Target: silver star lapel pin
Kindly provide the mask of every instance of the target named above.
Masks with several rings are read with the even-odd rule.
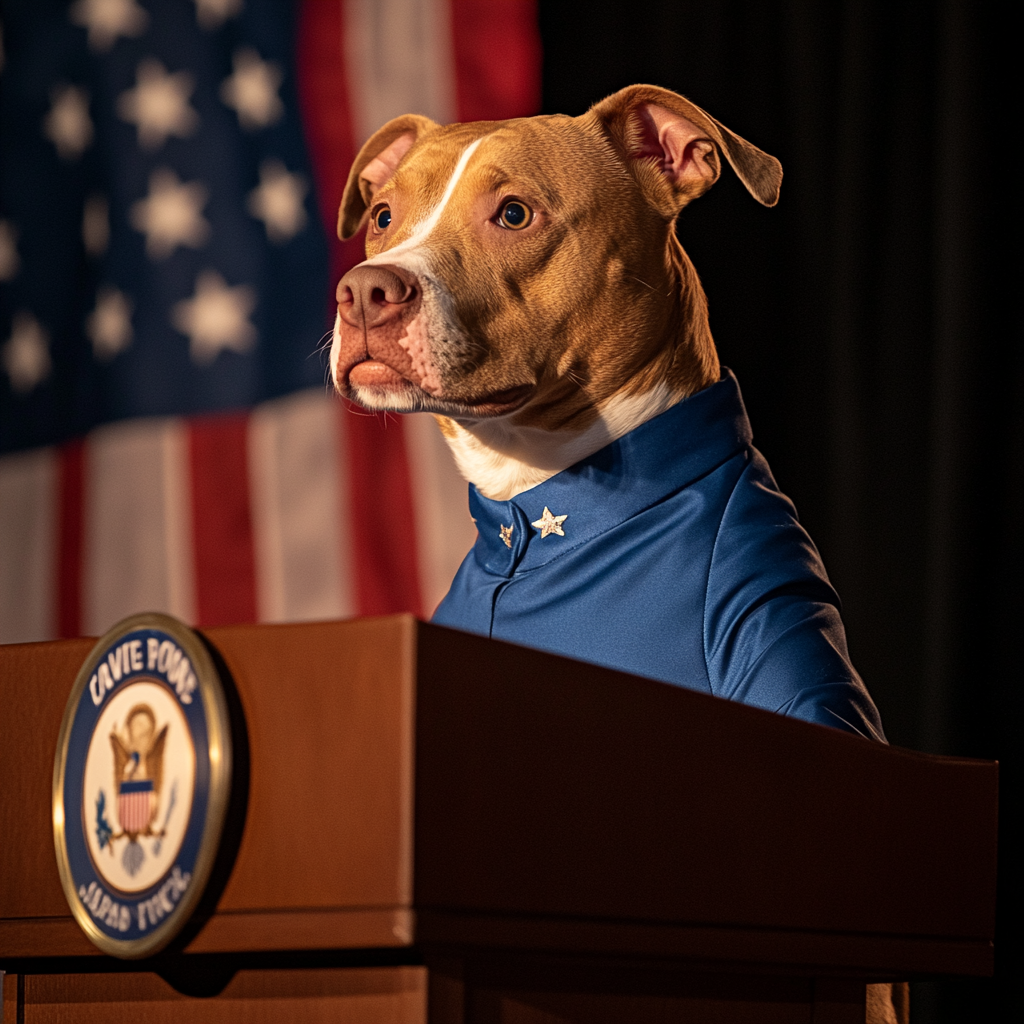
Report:
[[[565,535],[562,525],[569,515],[554,516],[546,505],[541,518],[530,524],[540,530],[542,539],[552,534],[556,534],[564,537]]]

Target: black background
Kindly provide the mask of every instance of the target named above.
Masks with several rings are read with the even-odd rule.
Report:
[[[632,82],[649,82],[681,92],[733,130],[782,160],[785,175],[778,207],[762,209],[727,168],[713,190],[682,213],[678,230],[709,295],[712,328],[723,363],[734,369],[743,389],[756,438],[783,489],[793,498],[842,597],[851,653],[880,708],[890,742],[928,751],[997,759],[1002,763],[996,979],[916,983],[911,1014],[914,1022],[1024,1020],[1020,983],[1020,846],[1013,832],[1022,793],[1019,733],[1022,726],[1020,647],[1024,444],[1017,140],[1019,60],[1016,31],[985,4],[963,2],[688,0],[540,0],[545,112],[581,113],[596,100]]]

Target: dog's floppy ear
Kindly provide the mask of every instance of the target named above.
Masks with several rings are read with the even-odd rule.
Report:
[[[437,123],[422,115],[406,114],[391,120],[381,128],[364,144],[351,168],[339,210],[337,233],[342,240],[352,237],[358,230],[372,201],[373,194],[392,177],[401,161],[417,139],[439,127]]]
[[[764,206],[773,206],[778,200],[783,170],[779,161],[727,129],[704,111],[679,94],[651,85],[635,85],[623,89],[593,106],[587,115],[596,117],[653,204],[668,216],[672,216],[714,184],[720,173],[719,151],[723,154],[750,193]]]

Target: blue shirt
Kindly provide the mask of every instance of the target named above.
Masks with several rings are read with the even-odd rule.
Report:
[[[681,402],[581,462],[507,501],[490,500],[470,486],[469,504],[479,532],[433,622],[637,674],[884,741],[878,712],[850,661],[836,593],[829,582],[817,550],[799,522],[792,502],[780,492],[763,457],[752,445],[752,434],[735,377],[726,369],[722,381]],[[561,521],[564,536],[535,527],[546,508]]]

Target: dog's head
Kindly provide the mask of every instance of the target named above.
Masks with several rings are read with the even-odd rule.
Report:
[[[364,145],[351,171],[339,212],[338,234],[348,239],[366,222],[366,260],[343,277],[338,286],[338,315],[331,354],[331,370],[337,391],[371,409],[436,412],[465,426],[494,418],[548,430],[584,430],[613,395],[667,385],[681,397],[719,379],[717,358],[707,325],[705,301],[696,275],[675,238],[674,222],[681,209],[715,183],[723,155],[756,199],[768,206],[777,202],[781,165],[676,93],[650,86],[633,86],[616,93],[579,117],[553,116],[441,126],[422,116],[408,115],[391,120]]]

